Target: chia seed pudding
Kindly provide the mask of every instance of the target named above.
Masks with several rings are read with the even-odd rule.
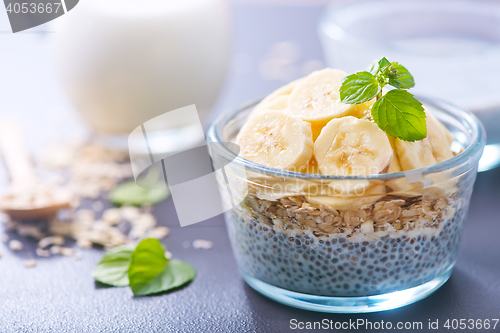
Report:
[[[211,153],[215,169],[225,169],[217,178],[224,203],[228,209],[225,219],[235,258],[245,280],[255,290],[281,303],[309,310],[340,313],[381,311],[409,304],[423,298],[446,282],[456,261],[457,251],[484,142],[481,126],[463,110],[424,98],[419,121],[411,131],[426,127],[426,133],[419,139],[404,131],[387,132],[386,121],[394,125],[397,113],[382,117],[382,127],[377,121],[384,96],[390,99],[395,92],[380,90],[376,98],[345,104],[343,98],[353,91],[355,77],[338,70],[325,68],[281,87],[262,100],[217,118],[208,133],[209,142],[233,142],[239,148],[217,145]],[[390,293],[412,289],[407,298]]]
[[[468,194],[457,198],[455,194],[438,197],[434,193],[429,196],[406,197],[387,195],[373,203],[363,204],[357,209],[338,210],[324,205],[315,205],[308,202],[305,196],[292,196],[274,200],[261,199],[253,189],[241,204],[226,217],[230,238],[240,268],[247,274],[275,286],[297,292],[326,296],[369,296],[407,289],[430,281],[451,269],[456,261],[457,249],[466,214]]]

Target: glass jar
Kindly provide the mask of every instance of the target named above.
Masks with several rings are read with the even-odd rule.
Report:
[[[429,167],[396,173],[364,176],[334,176],[278,170],[243,159],[221,142],[234,142],[236,136],[256,102],[220,115],[211,126],[208,133],[208,143],[217,143],[211,152],[215,168],[225,165],[225,180],[220,178],[220,186],[230,185],[231,197],[225,197],[235,207],[226,213],[225,219],[234,254],[243,278],[253,288],[271,299],[294,307],[323,312],[350,313],[371,312],[391,309],[410,304],[429,295],[449,279],[454,265],[479,161],[485,144],[484,127],[474,115],[458,107],[437,100],[417,97],[454,135],[452,149],[458,153],[451,159]]]

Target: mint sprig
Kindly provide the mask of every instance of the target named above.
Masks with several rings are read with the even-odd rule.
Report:
[[[148,283],[156,277],[162,271],[169,260],[165,256],[163,247],[157,239],[149,238],[140,242],[132,254],[130,265],[128,271],[129,285],[135,295],[141,295],[143,290],[147,288]]]
[[[373,63],[369,71],[360,72],[347,76],[343,81],[340,90],[341,102],[348,104],[359,104],[370,100],[376,97],[377,101],[373,105],[371,111],[374,122],[383,130],[390,135],[405,141],[415,141],[423,139],[427,136],[426,117],[422,104],[410,93],[405,90],[415,86],[414,78],[405,67],[396,62],[391,62],[384,57],[377,62]],[[382,94],[382,90],[387,84],[395,88],[384,95]]]
[[[96,280],[102,283],[118,287],[129,286],[128,271],[130,262],[135,246],[129,245],[122,245],[107,251],[92,273],[92,277]]]
[[[405,67],[397,63],[393,63],[389,73],[389,79],[388,84],[398,89],[409,89],[415,86],[414,78]]]
[[[358,72],[358,73],[347,76],[344,80],[340,89],[340,93],[341,101],[348,104],[359,104],[368,101],[372,99],[380,93],[381,89],[376,77],[372,74],[368,72]]]
[[[170,290],[181,286],[194,279],[196,275],[196,272],[192,266],[182,261],[173,259],[175,260],[169,260],[168,263],[160,273],[146,284],[143,285],[139,288],[134,289],[132,286],[135,296],[144,296]]]
[[[164,252],[164,248],[158,240],[149,238],[142,241],[136,246],[128,245],[117,247],[106,252],[102,259],[92,273],[92,276],[98,281],[102,283],[118,287],[129,286],[135,296],[143,296],[166,291],[179,287],[193,280],[196,276],[196,272],[194,268],[185,262],[178,260],[171,260],[166,258]]]
[[[395,137],[408,141],[414,141],[423,139],[427,136],[427,132],[424,109],[421,103],[417,100],[407,91],[396,89],[388,92],[372,106],[371,113],[376,124],[387,133]]]
[[[118,185],[109,192],[109,198],[111,202],[115,204],[120,206],[125,205],[140,206],[147,205],[154,205],[163,201],[169,197],[170,193],[169,189],[147,189],[139,187],[133,180],[131,181],[124,182]]]

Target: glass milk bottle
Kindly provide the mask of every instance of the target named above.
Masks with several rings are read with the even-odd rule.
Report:
[[[77,7],[55,23],[57,32],[52,35],[51,45],[54,62],[66,92],[85,122],[98,134],[107,136],[126,135],[146,121],[159,115],[195,103],[202,122],[213,105],[224,79],[230,54],[230,25],[228,9],[224,0],[86,0],[79,3]],[[170,139],[170,146],[178,146],[173,140],[181,144],[188,140],[191,127],[200,127],[197,118],[180,116],[161,126],[161,137]]]

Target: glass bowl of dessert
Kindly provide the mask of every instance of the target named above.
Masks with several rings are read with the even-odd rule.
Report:
[[[388,134],[376,125],[371,114],[375,99],[357,104],[346,104],[340,101],[339,88],[346,74],[340,70],[324,69],[284,86],[263,99],[222,114],[214,121],[207,135],[208,143],[219,143],[210,151],[215,164],[225,164],[224,179],[220,179],[220,186],[230,185],[230,196],[224,199],[234,208],[225,213],[226,224],[235,257],[243,278],[251,287],[269,298],[287,305],[320,312],[351,313],[382,311],[410,304],[429,295],[449,279],[454,265],[479,161],[485,144],[484,128],[474,115],[456,106],[438,100],[417,96],[425,111],[427,136],[423,140],[405,141]],[[219,144],[229,141],[237,145]]]

